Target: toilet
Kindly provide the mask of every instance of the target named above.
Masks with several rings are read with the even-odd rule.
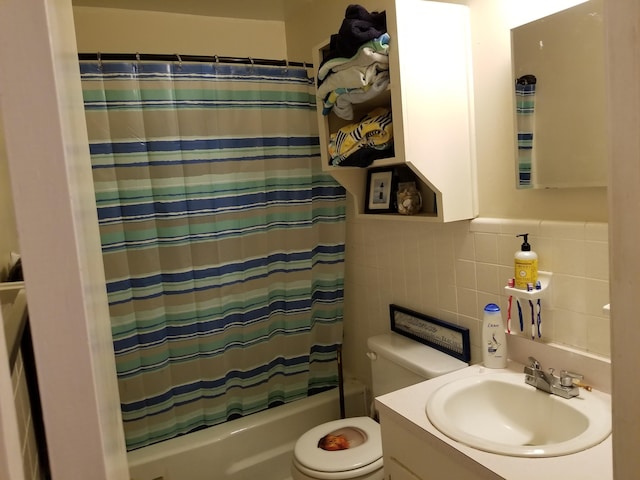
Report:
[[[380,425],[371,417],[355,417],[332,421],[317,426],[304,433],[297,441],[294,448],[291,472],[293,480],[341,480],[346,479],[369,480],[380,480],[384,479],[382,447]],[[466,367],[468,364],[433,348],[390,331],[386,334],[370,337],[367,341],[371,363],[373,395],[375,397]]]

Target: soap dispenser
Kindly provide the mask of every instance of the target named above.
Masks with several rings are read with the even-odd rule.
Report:
[[[532,251],[529,243],[528,242],[528,233],[523,233],[515,236],[524,238],[520,251],[517,251],[514,257],[514,272],[515,288],[524,290],[528,290],[528,285],[532,288],[536,284],[538,277],[538,257],[536,252]]]

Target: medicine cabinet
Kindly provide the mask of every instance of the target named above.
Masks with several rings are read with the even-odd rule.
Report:
[[[528,146],[519,141],[515,161],[522,164],[522,158],[531,168],[531,180],[522,184],[519,180],[516,185],[521,188],[603,187],[607,185],[605,81],[603,15],[603,0],[590,0],[572,7],[519,26],[511,30],[511,44],[514,85],[514,94],[517,89],[516,103],[527,107],[515,110],[517,132],[513,136],[531,135]],[[515,87],[516,81],[524,77],[535,78],[527,93]]]

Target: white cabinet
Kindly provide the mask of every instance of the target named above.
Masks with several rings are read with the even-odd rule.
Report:
[[[385,464],[385,475],[388,480],[422,480],[415,475],[402,465],[393,458],[390,458]]]
[[[395,412],[385,406],[378,403],[381,423],[383,454],[383,460],[385,467],[385,480],[440,480],[444,479],[467,480],[503,480],[499,476],[435,437],[419,429]]]
[[[394,156],[375,161],[367,168],[399,166],[406,166],[416,175],[426,208],[419,214],[404,218],[445,222],[474,218],[477,214],[476,171],[475,163],[472,71],[471,66],[469,14],[468,6],[420,0],[388,0],[363,4],[370,10],[386,10],[388,32],[390,36],[389,61],[390,82],[387,91],[365,104],[357,105],[354,116],[356,120],[376,107],[385,106],[392,111],[394,138]],[[331,134],[350,122],[340,119],[332,113],[323,116],[321,99],[317,99],[323,169],[331,174],[354,196],[357,216],[365,212],[367,169],[358,167],[330,166],[327,148]],[[323,53],[328,47],[328,41],[314,49],[314,65],[321,66]],[[387,219],[389,215],[376,215]]]

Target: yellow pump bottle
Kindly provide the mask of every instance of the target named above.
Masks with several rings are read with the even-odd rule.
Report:
[[[538,276],[538,256],[535,252],[531,250],[531,246],[528,242],[528,233],[517,235],[515,237],[524,237],[524,240],[521,246],[521,250],[516,252],[514,259],[514,272],[515,288],[527,290],[527,285],[535,286]]]

